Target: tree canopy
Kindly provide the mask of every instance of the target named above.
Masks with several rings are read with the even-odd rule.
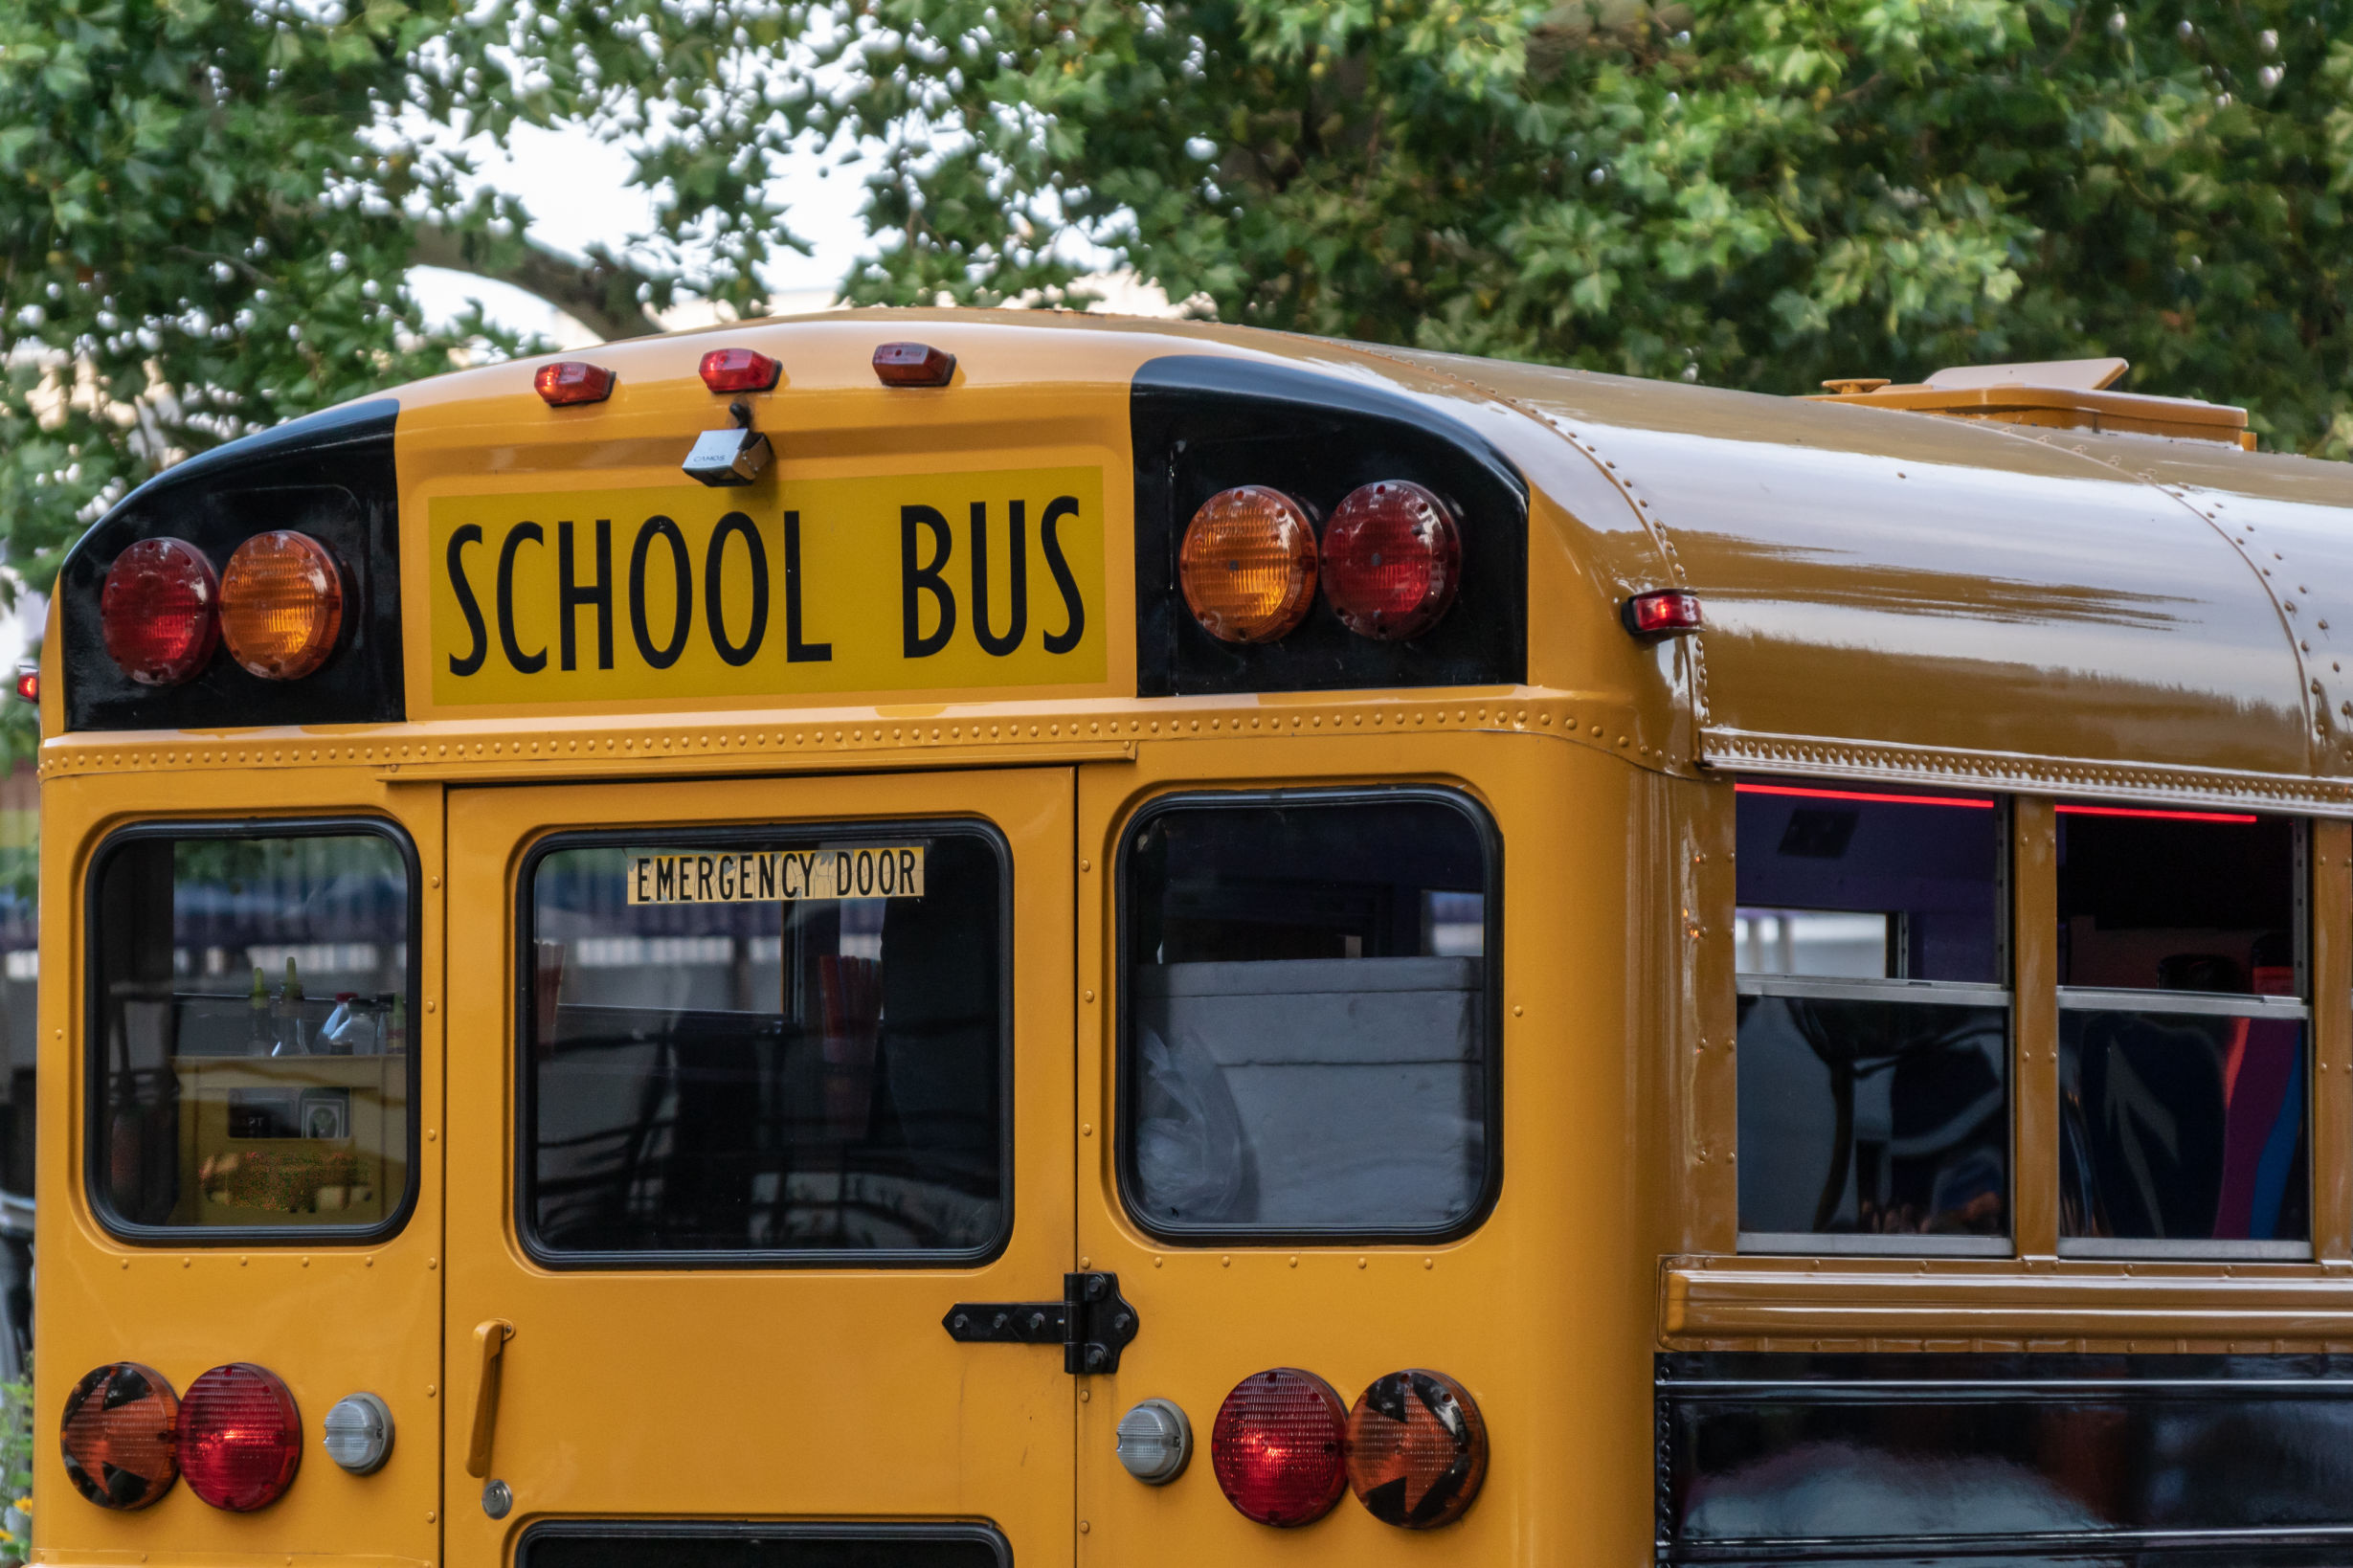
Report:
[[[796,241],[776,163],[796,146],[864,152],[876,257],[841,281],[853,302],[1084,302],[1089,272],[1126,266],[1204,315],[1266,326],[1791,392],[1836,374],[1914,378],[1944,363],[2118,353],[2135,362],[2133,388],[2247,404],[2270,444],[2341,458],[2353,443],[2353,343],[2346,326],[2353,154],[2353,0],[1699,0],[1655,7],[1633,0],[14,0],[0,11],[0,313],[11,347],[0,401],[0,548],[35,587],[96,512],[166,460],[287,416],[521,345],[475,321],[433,331],[400,280],[415,262],[459,266],[533,289],[608,337],[639,333],[682,290],[756,311],[764,264]],[[527,213],[470,186],[454,136],[504,134],[526,123],[626,144],[661,213],[650,249],[564,258],[521,238]]]

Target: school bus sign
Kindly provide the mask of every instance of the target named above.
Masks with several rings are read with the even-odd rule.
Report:
[[[430,504],[431,661],[437,705],[510,704],[981,686],[1038,686],[1092,683],[1105,679],[1102,470],[1075,467],[802,481],[724,490],[696,485],[438,498]]]

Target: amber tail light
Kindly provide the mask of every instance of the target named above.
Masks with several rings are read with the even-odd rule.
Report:
[[[342,624],[344,596],[341,571],[327,548],[303,533],[276,529],[249,538],[232,553],[220,585],[220,631],[233,658],[250,673],[267,680],[294,680],[312,673],[332,654]]]
[[[1312,602],[1317,577],[1316,544],[1311,522],[1300,504],[1281,492],[1260,485],[1242,485],[1218,493],[1199,507],[1187,528],[1179,549],[1179,587],[1196,619],[1214,637],[1232,643],[1262,643],[1278,639],[1298,625]]]
[[[134,1510],[154,1503],[169,1490],[180,1472],[176,1456],[179,1400],[162,1374],[138,1363],[118,1362],[93,1369],[78,1381],[66,1401],[60,1435],[65,1469],[74,1487],[86,1500],[108,1510]]]
[[[1244,1516],[1263,1524],[1288,1528],[1311,1523],[1328,1512],[1347,1487],[1343,1458],[1346,1408],[1330,1385],[1312,1373],[1294,1368],[1279,1368],[1254,1374],[1238,1384],[1223,1401],[1212,1429],[1211,1459],[1218,1484],[1229,1502]]]
[[[280,1497],[294,1479],[302,1455],[301,1419],[293,1396],[282,1380],[265,1369],[247,1362],[211,1368],[191,1384],[178,1409],[178,1453],[181,1469],[192,1490],[207,1503],[234,1512],[261,1509]]]
[[[1449,1377],[1411,1368],[1378,1378],[1357,1399],[1346,1422],[1346,1470],[1351,1490],[1367,1510],[1383,1522],[1410,1529],[1433,1529],[1459,1519],[1476,1497],[1488,1468],[1488,1440],[1481,1414],[1468,1393]]]

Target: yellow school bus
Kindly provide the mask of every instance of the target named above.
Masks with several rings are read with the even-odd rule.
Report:
[[[1051,313],[854,312],[723,328],[446,375],[183,461],[98,522],[62,568],[44,648],[36,1560],[56,1564],[1071,1568],[1084,1564],[2317,1563],[2353,1551],[2353,702],[2332,626],[2353,633],[2353,479],[2342,466],[2255,451],[2240,410],[2118,391],[2115,362],[1979,368],[1788,399],[1210,326]]]

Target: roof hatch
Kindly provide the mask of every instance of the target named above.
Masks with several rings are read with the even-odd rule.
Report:
[[[2052,428],[2078,429],[2224,442],[2253,451],[2255,442],[2245,409],[2201,401],[2109,390],[2130,368],[2124,359],[2111,357],[2019,364],[1956,367],[1937,370],[1922,384],[1897,386],[1882,378],[1840,378],[1823,382],[1826,392],[1810,399]]]

